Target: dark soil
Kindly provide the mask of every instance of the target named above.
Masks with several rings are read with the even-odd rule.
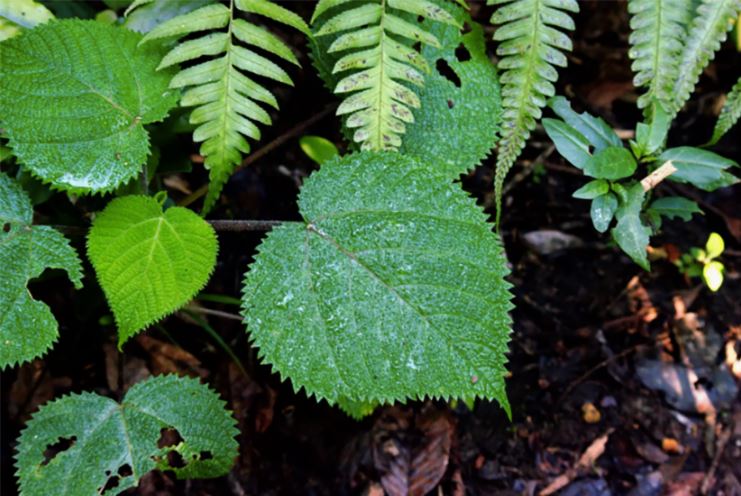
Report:
[[[561,476],[561,495],[630,495],[693,494],[741,495],[741,404],[729,391],[738,383],[741,365],[736,361],[736,377],[730,371],[734,354],[741,355],[741,185],[711,194],[662,182],[655,194],[690,193],[706,211],[689,223],[669,221],[652,246],[683,251],[703,244],[711,231],[719,232],[726,241],[726,280],[719,293],[711,293],[697,280],[687,280],[671,262],[656,260],[650,273],[641,270],[590,225],[588,203],[570,197],[585,181],[551,147],[541,128],[537,130],[510,177],[501,232],[511,264],[516,306],[507,385],[514,418],[510,421],[497,405],[479,400],[475,406],[430,402],[383,408],[359,423],[324,403],[308,399],[260,364],[234,306],[203,302],[203,306],[231,315],[201,315],[237,355],[249,375],[243,375],[216,341],[187,312],[180,312],[128,343],[119,355],[108,309],[88,265],[84,290],[76,292],[62,275],[52,271],[30,285],[34,296],[49,304],[60,323],[61,340],[45,358],[2,373],[2,494],[15,494],[12,453],[20,429],[42,403],[70,392],[88,390],[119,399],[129,386],[149,375],[170,372],[201,376],[227,399],[240,422],[240,457],[230,476],[208,481],[177,481],[168,473],[151,473],[130,495],[311,495],[378,494],[409,486],[418,494],[535,495]],[[578,108],[601,116],[620,129],[632,129],[638,116],[627,53],[628,21],[625,2],[580,2],[574,50],[557,86]],[[298,219],[296,197],[302,180],[315,168],[291,138],[233,176],[212,219]],[[710,137],[720,98],[739,76],[741,54],[728,42],[702,78],[695,96],[671,131],[671,145],[700,145]],[[303,59],[304,72],[295,71],[295,89],[278,89],[282,108],[257,150],[335,102]],[[264,233],[221,232],[218,268],[205,292],[239,297],[242,277]],[[493,214],[492,157],[461,182]],[[39,222],[78,223],[81,211],[57,193],[39,209]],[[525,234],[548,229],[572,236],[566,246],[547,254]],[[341,143],[337,120],[331,111],[300,134],[319,134]],[[666,396],[672,376],[655,372],[657,366],[680,377],[694,369],[691,388]],[[741,139],[732,132],[713,150],[741,161]],[[182,177],[193,191],[206,181],[199,165]],[[198,151],[176,143],[162,151],[179,157]],[[473,5],[477,19],[485,23],[492,8]],[[82,252],[84,240],[77,236],[75,246]],[[185,196],[170,190],[175,200]]]

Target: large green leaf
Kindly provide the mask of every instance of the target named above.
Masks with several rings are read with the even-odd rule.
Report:
[[[659,158],[659,163],[671,160],[677,170],[669,179],[678,182],[688,183],[707,191],[712,191],[718,188],[738,183],[739,179],[726,170],[739,166],[736,162],[709,151],[698,148],[684,146],[665,150]]]
[[[144,328],[181,307],[205,286],[215,265],[218,246],[213,228],[200,217],[186,208],[174,207],[163,212],[161,204],[153,198],[142,196],[128,196],[113,200],[95,219],[88,237],[88,254],[115,317],[119,330],[119,345]]]
[[[47,226],[31,226],[33,211],[30,199],[17,183],[4,174],[0,173],[0,263],[0,347],[0,368],[30,360],[45,353],[58,337],[58,325],[49,308],[43,303],[33,299],[26,286],[30,280],[39,276],[48,268],[64,269],[77,288],[81,288],[82,270],[80,261],[75,251],[60,233]]]
[[[132,387],[120,404],[109,398],[86,392],[61,398],[45,405],[34,416],[20,436],[16,458],[21,492],[25,496],[49,495],[68,496],[103,494],[117,494],[137,485],[142,476],[155,469],[171,470],[180,478],[209,478],[227,474],[237,455],[235,422],[222,401],[212,390],[195,379],[169,375],[151,378]],[[163,431],[175,431],[180,438],[175,444],[167,445]],[[168,462],[168,453],[172,460],[180,459],[183,464]]]
[[[177,100],[178,92],[167,88],[173,71],[154,72],[163,53],[156,48],[136,49],[141,37],[137,33],[92,21],[62,20],[45,24],[0,44],[0,123],[9,137],[9,143],[19,161],[41,179],[60,189],[81,193],[109,191],[135,176],[146,161],[149,150],[148,134],[143,125],[163,119]]]
[[[261,357],[297,387],[331,402],[383,402],[422,397],[494,398],[508,411],[504,380],[511,307],[506,262],[499,240],[475,202],[445,176],[410,157],[388,152],[355,154],[328,162],[305,183],[298,203],[305,222],[284,224],[268,235],[245,278],[243,314]]]

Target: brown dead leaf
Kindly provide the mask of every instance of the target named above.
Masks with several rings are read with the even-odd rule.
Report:
[[[201,366],[201,362],[193,355],[184,349],[173,344],[158,340],[144,334],[139,334],[136,339],[139,345],[150,355],[150,359],[152,372],[156,375],[171,373],[175,373],[193,375],[204,377],[208,376],[208,371]]]
[[[55,397],[57,389],[65,389],[71,387],[72,383],[71,379],[65,376],[53,378],[46,372],[43,360],[38,359],[24,364],[19,368],[17,377],[10,388],[8,406],[8,413],[11,418],[17,418],[24,422],[30,418],[30,414],[38,409],[38,407]]]

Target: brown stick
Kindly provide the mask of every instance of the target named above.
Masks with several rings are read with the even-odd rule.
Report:
[[[641,185],[644,191],[647,192],[657,186],[661,182],[672,174],[678,170],[670,159],[647,176],[641,181]]]
[[[292,221],[269,220],[206,220],[217,232],[239,232],[262,231],[268,231],[277,226],[285,222],[290,222]],[[64,234],[72,236],[84,236],[90,228],[81,226],[56,225],[52,225],[50,226]]]

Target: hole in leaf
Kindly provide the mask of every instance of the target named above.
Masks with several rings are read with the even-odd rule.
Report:
[[[472,31],[471,25],[467,22],[465,22],[463,28],[461,32],[462,34],[466,34]]]
[[[461,87],[461,80],[455,72],[450,66],[444,59],[438,59],[436,64],[436,68],[440,75],[452,82],[456,87]]]
[[[213,459],[213,456],[211,452],[209,451],[201,451],[199,455],[200,460],[208,460]]]
[[[447,102],[448,108],[452,109],[455,105],[454,101],[450,99],[448,99]]]
[[[416,52],[420,52],[422,45],[420,41],[416,41],[412,46],[412,47]]]
[[[44,460],[40,466],[45,466],[53,460],[56,456],[65,451],[71,448],[77,440],[76,436],[72,436],[69,438],[61,438],[56,442],[52,444],[48,445],[43,454]]]
[[[465,62],[471,60],[471,55],[469,51],[465,45],[462,43],[455,49],[455,56],[459,62]]]
[[[11,228],[11,225],[8,223],[4,223],[3,226],[3,232],[9,232]]]
[[[122,478],[127,477],[133,475],[132,467],[128,464],[123,464],[118,470],[118,475]]]
[[[186,464],[182,456],[178,451],[172,450],[167,455],[167,462],[170,467],[175,468],[182,468],[186,466]]]
[[[113,490],[119,485],[120,477],[116,475],[116,476],[109,477],[106,483],[103,487],[98,489],[98,494],[105,494],[109,491]]]
[[[184,441],[183,440],[178,431],[173,427],[167,427],[161,429],[161,434],[159,439],[157,443],[157,448],[162,448],[173,447]]]
[[[421,15],[420,14],[417,18],[417,22],[420,23],[422,23],[425,19],[425,17]]]

